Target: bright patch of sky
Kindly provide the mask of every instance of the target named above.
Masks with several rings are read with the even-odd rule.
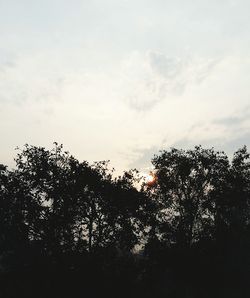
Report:
[[[239,147],[250,144],[250,1],[210,0],[178,0],[174,1],[162,0],[42,0],[0,0],[0,125],[1,143],[0,162],[13,166],[14,148],[27,143],[51,148],[53,142],[63,143],[65,148],[81,160],[111,160],[111,164],[120,171],[134,166],[144,170],[149,166],[151,157],[160,150],[175,146],[187,149],[199,144],[224,150],[230,154]]]

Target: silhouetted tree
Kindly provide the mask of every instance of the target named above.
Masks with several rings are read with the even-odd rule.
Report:
[[[248,277],[250,268],[250,157],[245,146],[238,150],[230,161],[225,153],[197,146],[192,150],[173,149],[162,151],[152,159],[154,180],[150,182],[144,182],[138,170],[129,170],[116,178],[107,160],[90,164],[86,161],[81,162],[64,150],[62,145],[55,143],[51,151],[41,147],[27,145],[16,155],[16,169],[11,170],[0,164],[0,297],[72,297],[87,296],[98,297],[108,293],[110,297],[232,297],[233,293],[237,293],[239,297],[249,297]]]
[[[160,239],[166,241],[170,244],[175,244],[180,247],[189,247],[195,242],[199,240],[203,237],[213,237],[215,204],[211,196],[211,192],[217,191],[217,186],[223,183],[225,176],[228,172],[229,162],[227,156],[222,152],[216,152],[212,149],[202,149],[199,145],[193,150],[184,150],[172,149],[169,151],[163,151],[159,156],[155,156],[153,160],[154,170],[157,180],[155,184],[150,187],[150,193],[159,206],[157,231]]]

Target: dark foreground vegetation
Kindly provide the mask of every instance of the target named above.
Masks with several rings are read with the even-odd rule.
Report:
[[[63,150],[62,146],[56,145],[51,151],[41,147],[27,146],[17,155],[15,170],[9,170],[4,165],[0,165],[0,297],[64,298],[85,297],[89,298],[102,297],[189,298],[216,297],[237,298],[250,297],[250,170],[249,155],[245,147],[237,151],[231,160],[222,152],[196,147],[192,150],[181,150],[173,149],[161,152],[152,159],[154,180],[147,183],[142,181],[139,174],[136,170],[125,172],[123,176],[114,178],[106,162],[93,163],[80,162]]]

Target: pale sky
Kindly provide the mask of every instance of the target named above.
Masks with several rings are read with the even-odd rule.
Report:
[[[0,133],[1,139],[0,162],[12,166],[16,146],[22,147],[25,143],[51,148],[54,141],[64,144],[64,148],[81,160],[93,161],[110,159],[112,164],[118,171],[136,167],[143,170],[150,166],[150,160],[159,150],[171,147],[190,148],[199,144],[225,151],[229,154],[245,144],[250,145],[250,0],[143,0],[0,0]]]

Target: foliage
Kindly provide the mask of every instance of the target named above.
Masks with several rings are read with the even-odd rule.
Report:
[[[116,177],[107,160],[90,164],[86,161],[81,162],[64,150],[62,145],[55,143],[53,150],[27,145],[17,153],[16,168],[12,171],[0,164],[0,262],[2,297],[40,297],[76,297],[83,295],[95,297],[106,291],[111,295],[123,297],[153,297],[201,297],[231,295],[235,290],[246,293],[246,297],[250,292],[244,281],[250,269],[249,241],[250,223],[250,156],[245,146],[236,151],[231,162],[225,153],[197,146],[192,150],[171,149],[162,151],[152,159],[154,180],[150,182],[142,181],[138,170],[125,171],[122,176]],[[223,275],[226,280],[235,280],[230,291],[225,290],[224,281],[216,282],[216,278]],[[22,284],[20,292],[9,286],[12,283]],[[39,278],[44,280],[43,290],[37,291]],[[79,285],[81,275],[85,285],[84,291]],[[46,280],[54,280],[55,290]],[[34,286],[28,286],[27,280],[32,280]],[[65,286],[59,281],[66,277]],[[204,295],[204,287],[209,295]]]

